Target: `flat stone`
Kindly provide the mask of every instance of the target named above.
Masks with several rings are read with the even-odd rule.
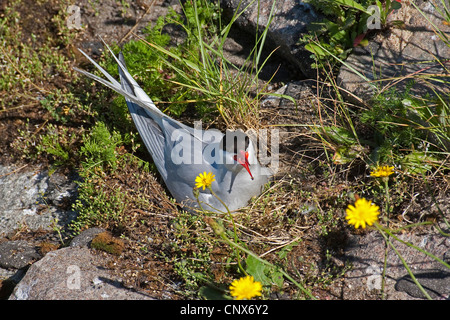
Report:
[[[404,1],[400,9],[389,16],[389,21],[399,20],[405,22],[403,27],[391,27],[388,32],[380,32],[374,39],[370,41],[368,46],[355,48],[354,52],[349,56],[340,70],[337,80],[340,87],[344,89],[343,93],[350,100],[356,103],[369,100],[383,88],[387,88],[390,84],[397,82],[395,86],[396,90],[404,90],[407,83],[413,77],[407,77],[416,74],[446,74],[446,69],[440,62],[445,65],[445,60],[450,58],[450,48],[439,37],[433,29],[432,24],[436,26],[443,32],[448,35],[450,31],[450,27],[445,22],[431,2],[426,1],[416,1],[420,9],[426,14],[426,19],[411,3]],[[437,92],[449,93],[449,85],[441,82],[432,81],[427,84],[416,77],[418,83],[411,88],[411,93],[422,96],[426,93],[432,93],[428,86],[432,85]],[[346,91],[356,95],[358,99],[347,93]],[[442,7],[441,2],[437,1],[435,3]],[[363,79],[359,74],[363,75],[367,79]]]
[[[84,247],[89,248],[92,241],[98,234],[103,232],[105,231],[104,229],[93,227],[95,228],[90,228],[82,232],[78,235],[73,238],[70,243],[70,247]]]
[[[42,257],[38,252],[37,248],[33,245],[28,244],[26,241],[20,240],[15,241],[7,241],[0,244],[0,268],[9,269],[20,269],[28,265]]]
[[[0,166],[0,235],[4,235],[18,228],[22,225],[26,225],[30,230],[36,230],[40,228],[50,230],[57,219],[59,226],[65,225],[75,217],[76,213],[70,210],[70,203],[76,193],[77,187],[75,183],[70,178],[58,173],[54,173],[50,176],[48,171],[37,168],[34,170],[12,166]]]
[[[147,300],[152,298],[144,293],[141,293],[124,287],[120,279],[110,274],[103,264],[101,256],[91,253],[90,249],[74,247],[69,247],[50,252],[43,258],[31,266],[24,277],[18,284],[9,298],[11,300]]]
[[[352,269],[345,273],[345,288],[342,299],[361,299],[360,297],[379,299],[385,251],[385,240],[376,230],[364,235],[350,235],[345,252],[346,262],[352,264]],[[449,294],[449,276],[450,270],[430,257],[413,248],[391,239],[396,248],[406,262],[413,273],[419,279],[419,282],[427,287],[431,296],[440,299]],[[412,283],[405,268],[397,254],[389,247],[387,261],[385,287],[385,297],[389,300],[401,300],[422,299],[425,297],[419,293],[416,285]],[[403,241],[411,243],[445,261],[450,249],[450,239],[440,234],[435,234],[430,230],[425,233],[406,233],[396,235]]]
[[[274,2],[269,0],[254,1],[251,5],[252,0],[222,0],[222,5],[226,17],[231,18],[234,13],[245,10],[241,16],[235,20],[235,24],[241,29],[249,33],[254,35],[262,33],[270,22],[267,37],[266,44],[273,49],[278,48],[276,53],[286,59],[292,64],[294,68],[298,68],[306,77],[314,78],[316,74],[315,70],[310,68],[313,61],[310,57],[311,53],[305,49],[303,45],[298,44],[299,39],[308,32],[307,28],[310,23],[322,20],[322,16],[314,11],[314,9],[311,5],[300,0],[292,0],[276,1],[273,18],[271,22],[268,19]]]
[[[433,299],[450,299],[450,270],[448,272],[438,269],[430,270],[426,272],[420,272],[414,275],[417,281],[421,284],[423,288],[429,295]],[[395,289],[399,291],[403,291],[413,297],[424,299],[427,297],[424,294],[414,282],[409,275],[405,275],[405,276],[399,279],[395,285]]]

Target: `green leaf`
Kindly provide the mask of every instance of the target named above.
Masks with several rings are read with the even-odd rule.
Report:
[[[218,289],[219,288],[215,288],[208,286],[204,286],[199,289],[199,294],[208,300],[226,300],[231,299],[225,295],[223,291]]]
[[[323,51],[321,47],[313,43],[308,43],[310,44],[305,45],[305,49],[316,55],[320,56],[321,57],[325,56],[325,51]]]
[[[433,168],[433,163],[438,163],[438,160],[434,157],[424,152],[414,151],[403,157],[399,160],[403,168],[407,168],[410,173],[417,174],[424,174],[429,171]]]
[[[246,266],[247,264],[246,270],[249,274],[253,276],[255,280],[261,282],[265,286],[277,285],[280,289],[283,285],[284,278],[282,273],[276,269],[272,267],[266,265],[259,261],[251,255],[246,259]]]
[[[397,10],[401,8],[402,6],[403,5],[399,2],[394,0],[391,4],[391,9]]]
[[[334,2],[343,6],[358,10],[367,13],[367,9],[357,2],[353,0],[335,0]]]
[[[357,140],[353,134],[348,130],[342,127],[332,126],[327,126],[323,127],[324,131],[328,134],[331,139],[336,142],[343,145],[352,145],[357,143]]]
[[[260,282],[264,285],[266,285],[270,284],[270,279],[265,275],[267,266],[262,263],[256,259],[251,255],[250,254],[246,260],[246,271],[253,276],[255,280]]]
[[[363,47],[364,47],[368,46],[369,42],[368,39],[364,39],[360,41],[359,45]]]

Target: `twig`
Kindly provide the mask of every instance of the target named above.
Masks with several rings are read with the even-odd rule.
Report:
[[[0,176],[0,178],[2,178],[15,173],[28,166],[28,164],[26,164],[10,172]]]
[[[150,11],[152,9],[154,4],[155,4],[156,0],[153,0],[149,7],[147,9],[145,13],[139,18],[134,26],[122,37],[118,43],[120,45],[130,34],[134,32],[134,31],[137,27],[141,21]]]
[[[302,237],[299,237],[301,236],[297,237],[290,241],[284,244],[277,247],[271,249],[260,255],[260,257],[262,257],[272,252],[273,251],[275,251],[293,243],[299,240]]]
[[[50,92],[38,86],[34,83],[20,71],[14,63],[10,58],[3,48],[3,47],[0,46],[0,48],[2,51],[4,55],[9,62],[16,71],[17,72],[19,73],[24,80],[28,80],[31,84],[33,86],[39,91],[43,93],[48,93]]]

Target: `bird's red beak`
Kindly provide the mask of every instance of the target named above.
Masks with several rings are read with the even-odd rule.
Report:
[[[252,180],[254,180],[254,177],[253,177],[249,167],[249,160],[248,162],[249,153],[244,151],[240,151],[240,155],[238,155],[234,156],[234,159],[245,168],[251,177]]]

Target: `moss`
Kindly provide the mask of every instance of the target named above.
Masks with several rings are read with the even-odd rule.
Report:
[[[44,241],[39,244],[39,250],[40,254],[44,256],[46,254],[49,252],[56,250],[60,247],[59,246],[55,244],[48,242]]]
[[[108,253],[116,255],[120,255],[123,251],[125,247],[124,242],[121,240],[112,236],[109,232],[103,232],[99,234],[92,240],[91,245],[91,247],[95,249],[104,251]]]

